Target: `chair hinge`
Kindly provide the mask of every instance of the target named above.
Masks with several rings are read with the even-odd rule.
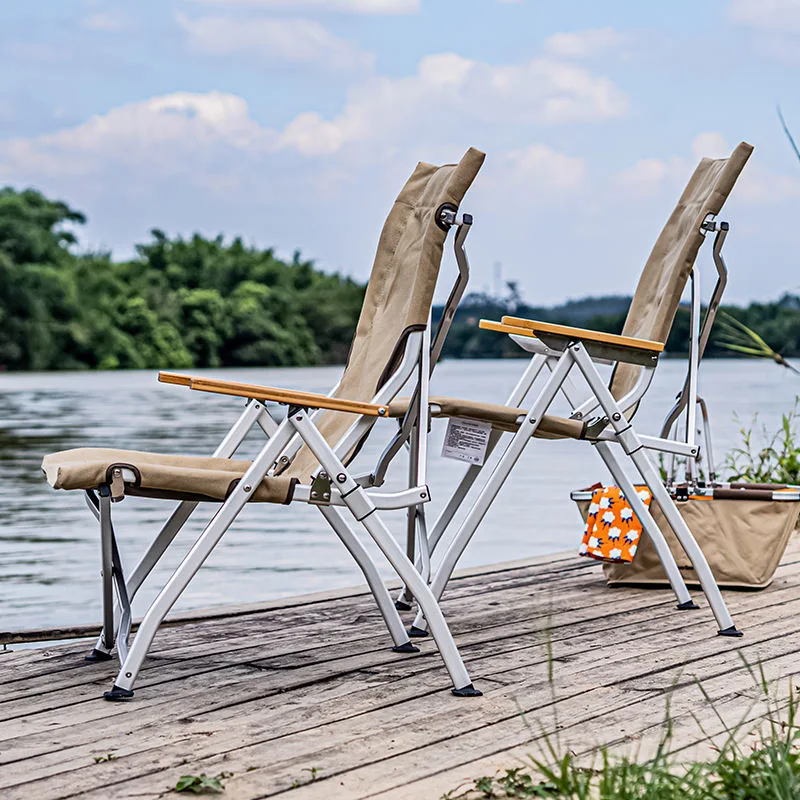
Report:
[[[110,483],[110,490],[112,502],[116,502],[120,501],[124,498],[125,490],[124,481],[121,468],[115,466],[112,470],[112,479]]]
[[[330,505],[331,495],[331,481],[328,475],[325,471],[320,471],[312,480],[309,498],[309,503],[324,506]]]
[[[609,419],[605,416],[587,421],[584,433],[584,438],[589,440],[597,438],[609,424]]]

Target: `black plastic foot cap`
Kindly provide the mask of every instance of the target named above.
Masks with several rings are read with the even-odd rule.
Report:
[[[690,599],[690,600],[677,604],[676,608],[681,611],[686,610],[696,610],[700,608],[694,601]]]
[[[456,688],[452,689],[452,694],[458,697],[479,697],[483,695],[481,691],[475,688],[472,683],[471,683],[461,688]]]
[[[413,638],[423,638],[429,636],[429,632],[426,630],[413,625],[408,629],[408,635]]]
[[[420,652],[419,647],[414,646],[410,641],[403,644],[392,647],[392,651],[396,653],[416,653]]]
[[[107,661],[112,659],[113,657],[111,653],[107,653],[101,650],[94,648],[91,653],[85,656],[85,661],[94,663]]]
[[[719,630],[718,633],[719,636],[732,637],[743,637],[743,632],[739,630],[734,626],[730,626],[729,628]]]
[[[394,604],[397,611],[410,611],[412,608],[412,604],[406,601],[402,600],[396,600]]]
[[[108,701],[121,701],[129,699],[134,696],[134,691],[132,690],[122,688],[114,685],[111,690],[104,693],[103,697]]]

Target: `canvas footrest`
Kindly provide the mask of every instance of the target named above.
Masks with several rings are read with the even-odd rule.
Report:
[[[111,486],[116,500],[125,495],[152,497],[166,499],[223,502],[237,485],[252,463],[246,460],[193,456],[183,456],[136,451],[100,448],[80,448],[49,454],[43,458],[42,469],[48,482],[55,489],[97,489],[103,485]],[[287,477],[265,477],[252,493],[251,501],[285,504],[290,502],[298,479]]]

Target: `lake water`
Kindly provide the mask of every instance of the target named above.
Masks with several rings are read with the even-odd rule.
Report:
[[[102,446],[192,454],[210,454],[240,412],[241,401],[157,383],[154,371],[142,372],[3,374],[0,382],[0,630],[99,622],[99,532],[80,492],[55,492],[44,482],[40,469],[41,457],[48,452],[80,446]],[[361,574],[316,509],[299,503],[288,507],[252,503],[242,514],[177,604],[180,609],[262,600],[362,583]],[[527,449],[466,552],[461,566],[479,565],[576,548],[581,535],[580,519],[568,492],[608,478],[596,452],[584,443],[535,441]],[[739,438],[735,412],[746,422],[756,413],[773,431],[800,391],[800,378],[770,362],[718,360],[703,363],[700,388],[710,407],[717,463]],[[437,367],[431,393],[503,402],[517,380],[525,361],[446,361]],[[129,498],[113,508],[124,563],[129,570],[171,509],[169,502]],[[313,391],[327,391],[339,376],[340,368],[209,370],[219,377]],[[686,372],[684,361],[664,360],[636,420],[639,431],[656,435]],[[217,506],[200,506],[158,570],[148,580],[134,604],[137,614],[150,602]],[[463,470],[462,463],[439,458],[446,422],[434,420],[429,477],[432,494],[431,520],[449,497]],[[395,428],[393,423],[378,423],[357,462],[369,468]],[[404,529],[403,512],[384,512],[383,517],[398,536]],[[406,467],[397,459],[389,484],[401,486]],[[255,431],[241,452],[250,456],[264,439]]]

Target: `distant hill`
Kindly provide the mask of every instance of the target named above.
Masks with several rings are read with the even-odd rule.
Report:
[[[534,306],[523,302],[512,284],[506,297],[500,298],[481,293],[473,293],[465,296],[458,310],[443,352],[445,358],[488,358],[527,357],[509,338],[478,328],[480,318],[497,319],[507,314],[613,333],[620,333],[632,299],[627,296],[613,295],[569,300],[557,306]],[[748,307],[723,306],[724,310],[758,333],[778,352],[787,357],[800,355],[800,296],[787,293],[773,303],[751,303]],[[680,308],[667,342],[666,351],[668,355],[685,355],[688,351],[689,314],[687,308]],[[705,354],[710,357],[736,355],[719,344],[721,329],[716,325]],[[438,323],[444,308],[438,306],[433,309],[433,320]]]

